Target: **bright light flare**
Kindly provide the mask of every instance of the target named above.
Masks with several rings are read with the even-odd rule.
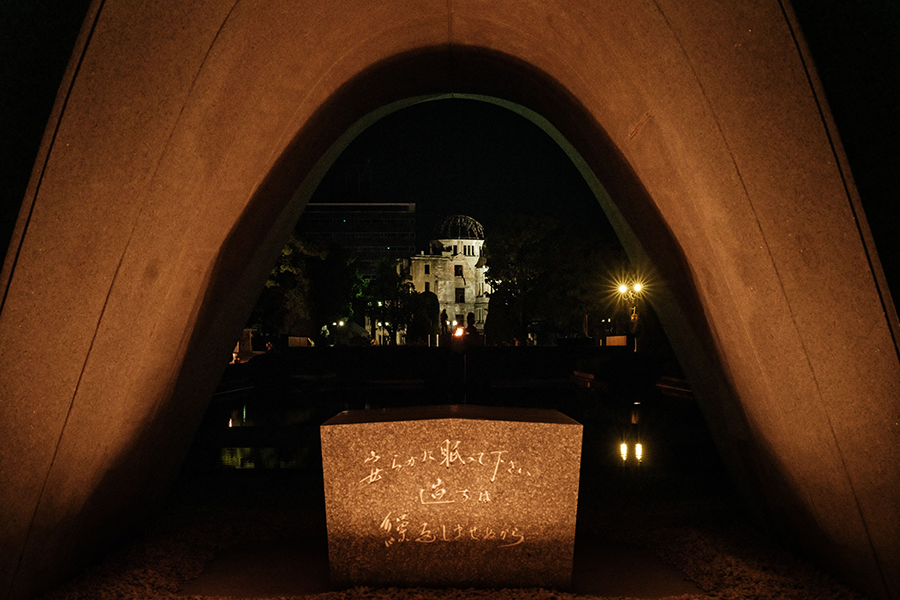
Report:
[[[642,281],[633,279],[628,280],[618,280],[615,285],[615,290],[622,296],[632,298],[643,293],[646,286]]]
[[[457,337],[462,337],[464,333],[464,329],[460,327],[458,327],[454,332],[454,336]]]
[[[635,447],[635,454],[638,461],[642,461],[642,444],[638,443]]]
[[[627,460],[628,451],[628,447],[626,443],[622,443],[621,445],[620,443],[620,454],[623,461],[623,462]]]

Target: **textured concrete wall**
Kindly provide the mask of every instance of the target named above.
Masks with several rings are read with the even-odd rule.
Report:
[[[481,94],[517,103],[545,117],[579,154],[590,182],[605,185],[604,207],[633,253],[652,262],[659,276],[658,311],[689,375],[724,456],[761,515],[875,597],[900,598],[900,471],[900,364],[895,337],[896,317],[839,142],[789,9],[776,0],[611,1],[563,0],[523,4],[520,0],[254,1],[97,0],[90,12],[59,97],[0,279],[4,292],[0,318],[0,395],[5,413],[0,423],[0,597],[24,598],[77,568],[158,504],[177,469],[266,273],[327,162],[329,148],[367,114],[395,102],[450,92]]]

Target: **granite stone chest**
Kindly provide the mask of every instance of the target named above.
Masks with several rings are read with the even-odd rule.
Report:
[[[321,434],[330,573],[333,585],[394,585],[569,588],[571,584],[582,437],[582,425],[554,410],[445,405],[439,406],[343,412],[322,425]]]

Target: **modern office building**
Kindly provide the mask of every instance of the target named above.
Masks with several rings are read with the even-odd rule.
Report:
[[[415,253],[416,215],[414,203],[309,203],[304,211],[296,229],[301,233],[347,249],[356,260],[361,273],[365,276],[372,276],[376,261],[380,258],[406,259]]]

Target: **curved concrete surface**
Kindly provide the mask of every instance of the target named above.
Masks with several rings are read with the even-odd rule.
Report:
[[[564,138],[633,256],[657,269],[656,308],[690,378],[723,454],[761,517],[874,597],[900,598],[900,471],[900,367],[896,339],[896,317],[840,145],[790,8],[777,0],[685,1],[497,0],[357,1],[233,0],[94,1],[48,128],[2,276],[0,468],[0,598],[25,598],[77,569],[158,505],[177,469],[269,266],[339,145],[386,107],[452,93],[479,95],[524,107]]]

